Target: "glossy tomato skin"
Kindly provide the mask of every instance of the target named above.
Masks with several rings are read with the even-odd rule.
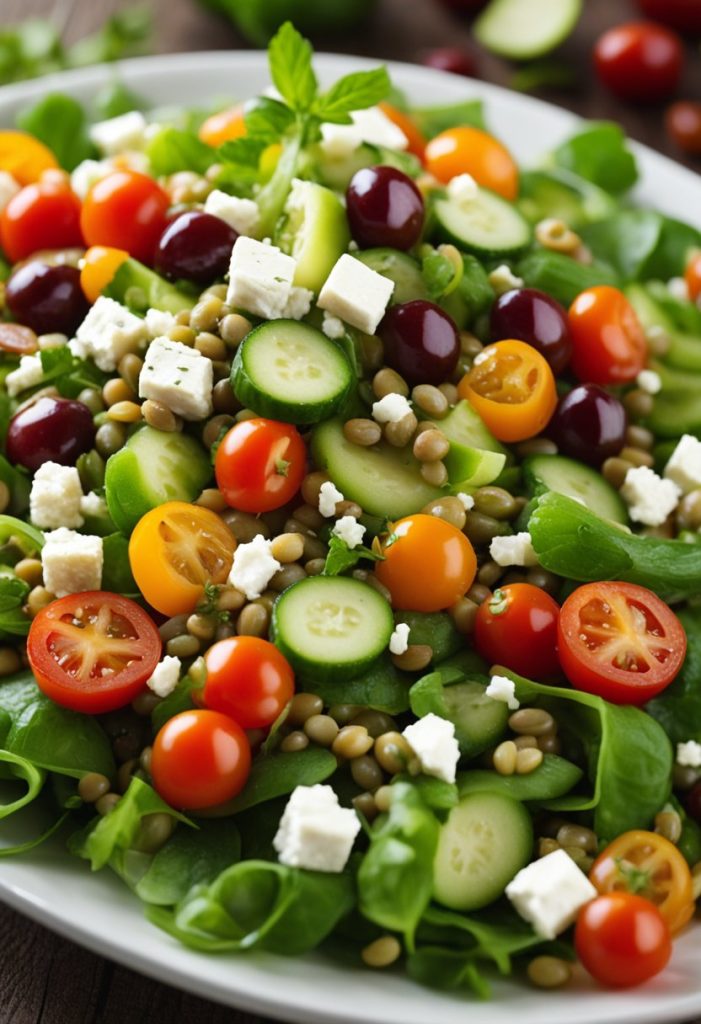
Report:
[[[111,282],[120,266],[129,258],[129,253],[125,250],[102,246],[93,246],[86,251],[80,272],[80,282],[84,295],[90,303],[94,303],[104,290]]]
[[[237,424],[225,435],[218,448],[215,463],[215,473],[218,486],[229,506],[255,514],[280,508],[293,498],[300,488],[306,469],[306,446],[295,426],[276,421],[256,417]]]
[[[668,25],[682,32],[701,34],[701,6],[697,0],[638,0],[638,5],[644,14],[654,20]]]
[[[236,636],[219,641],[209,648],[205,655],[207,674],[202,700],[205,707],[221,712],[232,718],[245,729],[263,729],[271,726],[294,695],[294,674],[285,656],[269,641],[253,636]]]
[[[155,789],[164,800],[172,806],[184,810],[197,810],[215,806],[232,799],[243,789],[250,771],[251,754],[248,739],[239,725],[226,715],[210,710],[191,710],[175,715],[159,731],[153,744],[150,768]]]
[[[476,649],[488,664],[500,664],[525,677],[539,681],[547,680],[558,674],[560,669],[557,653],[557,625],[559,614],[559,606],[552,597],[539,588],[527,583],[516,583],[499,588],[479,606],[475,622],[474,642]]]
[[[482,130],[468,126],[460,126],[443,131],[428,142],[425,151],[426,170],[445,184],[453,177],[462,173],[470,173],[478,184],[495,192],[512,201],[518,196],[519,174],[517,165],[508,150],[495,138]]]
[[[32,620],[27,643],[27,652],[30,665],[41,691],[59,705],[87,714],[101,714],[128,705],[142,689],[158,663],[162,648],[161,639],[156,625],[144,610],[130,599],[108,592],[95,591],[70,595],[51,602]],[[103,668],[111,668],[111,672],[103,672]],[[85,663],[91,666],[86,673]]]
[[[80,221],[87,246],[103,246],[125,250],[133,257],[145,263],[152,263],[157,243],[166,225],[166,215],[170,202],[169,196],[152,178],[134,171],[118,170],[97,181],[89,191],[84,201]]]
[[[653,22],[639,21],[616,26],[605,32],[596,43],[594,57],[597,72],[601,80],[613,92],[626,100],[646,102],[655,101],[669,97],[677,89],[680,79],[684,56],[681,40],[673,31]]]
[[[644,331],[633,308],[626,297],[619,289],[609,286],[597,286],[580,293],[569,308],[569,320],[573,349],[571,368],[581,382],[605,385],[618,385],[633,382],[644,367],[647,355],[647,345]]]
[[[70,189],[62,184],[41,181],[26,186],[11,199],[3,210],[0,220],[0,239],[4,252],[12,262],[17,262],[40,250],[47,249],[64,249],[83,245],[80,221],[81,209],[80,201]]]
[[[567,598],[561,609],[558,625],[558,647],[561,666],[570,683],[576,688],[602,697],[616,704],[642,705],[664,690],[674,679],[681,668],[686,652],[686,635],[680,621],[666,604],[645,587],[623,582],[600,582],[580,586]]]
[[[383,102],[378,105],[384,114],[398,127],[403,131],[408,141],[408,150],[423,161],[427,140],[418,127],[412,117],[387,102]]]
[[[39,180],[44,171],[55,169],[58,165],[55,156],[45,145],[33,136],[21,131],[7,130],[0,132],[0,170],[7,172],[22,186],[34,183]]]
[[[665,116],[665,124],[667,132],[680,149],[687,153],[695,155],[701,154],[701,102],[695,101],[680,101],[671,105],[668,109]]]
[[[228,142],[246,135],[246,129],[244,117],[244,107],[241,103],[237,105],[215,113],[211,115],[204,121],[199,130],[199,138],[207,144],[215,148]]]
[[[690,258],[685,271],[685,279],[691,300],[696,302],[701,295],[701,253]]]
[[[670,932],[659,910],[648,900],[630,893],[617,892],[597,897],[580,911],[575,931],[575,947],[580,960],[592,976],[602,985],[613,988],[624,988],[636,986],[660,973],[669,961],[672,950]]]

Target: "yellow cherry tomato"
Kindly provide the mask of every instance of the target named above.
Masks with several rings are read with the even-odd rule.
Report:
[[[386,102],[378,104],[382,111],[404,134],[408,141],[408,150],[423,161],[427,140],[420,130],[411,116]]]
[[[22,186],[38,181],[45,170],[58,168],[58,163],[51,150],[31,135],[17,130],[0,131],[0,170],[7,172]]]
[[[208,117],[199,128],[199,138],[207,144],[215,148],[221,146],[224,142],[233,140],[246,134],[243,105],[239,104],[216,113]]]
[[[442,132],[429,141],[425,150],[425,168],[440,181],[446,183],[458,174],[469,173],[479,185],[489,189],[512,201],[517,198],[519,183],[518,167],[508,150],[496,139],[485,131],[469,126],[459,126]]]
[[[92,246],[86,252],[81,264],[80,281],[82,290],[89,302],[94,303],[113,279],[117,270],[129,257],[129,253],[125,250],[103,246]]]

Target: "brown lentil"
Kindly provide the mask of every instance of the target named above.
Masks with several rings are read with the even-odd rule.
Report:
[[[90,411],[94,415],[104,411],[105,405],[101,394],[98,390],[91,388],[85,388],[77,395],[77,400],[88,407]]]
[[[220,591],[216,601],[218,611],[237,611],[241,609],[245,603],[246,599],[244,594],[235,588],[230,586],[223,586]]]
[[[437,387],[445,397],[448,402],[449,406],[453,406],[458,402],[459,398],[457,387],[453,384],[449,382],[444,382]]]
[[[193,612],[187,619],[186,624],[186,628],[189,634],[201,640],[209,640],[213,639],[216,628],[216,623],[212,617]]]
[[[103,796],[110,791],[110,780],[102,774],[94,772],[90,772],[83,776],[80,780],[77,787],[80,798],[87,803],[94,803]]]
[[[55,599],[55,595],[42,585],[38,585],[31,590],[27,597],[27,609],[30,616],[34,617],[45,607]]]
[[[337,722],[329,714],[314,714],[305,720],[303,728],[309,739],[321,746],[326,747],[331,747],[340,731]]]
[[[402,950],[399,942],[394,936],[386,935],[375,940],[362,949],[361,953],[361,957],[366,966],[373,968],[383,968],[388,966],[395,962],[401,955]]]
[[[477,581],[488,588],[492,589],[494,585],[504,574],[504,568],[493,561],[489,560],[481,565],[477,573]]]
[[[270,529],[264,521],[248,513],[233,509],[229,509],[223,513],[221,517],[233,534],[238,543],[249,543],[256,535],[261,535],[268,540],[270,536]]]
[[[233,622],[229,621],[221,621],[216,627],[214,639],[217,641],[224,640],[236,635],[236,628]]]
[[[377,807],[373,795],[369,792],[363,792],[352,799],[352,804],[356,811],[364,816],[368,821],[372,821],[377,816]]]
[[[123,424],[115,421],[103,423],[98,429],[95,436],[95,446],[99,454],[106,459],[124,446],[126,439],[126,429]]]
[[[336,508],[336,513],[337,517],[350,516],[353,518],[358,519],[362,516],[363,512],[362,508],[355,502],[345,499],[337,503]]]
[[[190,315],[190,326],[194,331],[201,332],[207,332],[213,330],[216,326],[219,320],[224,304],[220,296],[210,294],[202,296],[192,309]]]
[[[310,531],[316,531],[322,527],[325,521],[317,507],[309,504],[305,504],[294,510],[293,517]],[[337,503],[337,510],[341,502]]]
[[[576,824],[566,823],[559,828],[556,835],[556,839],[559,844],[564,847],[579,847],[586,852],[592,854],[598,852],[598,840],[596,834],[590,829]]]
[[[429,428],[418,435],[414,441],[413,452],[415,458],[422,462],[434,462],[442,459],[447,455],[450,448],[450,444],[444,434],[439,430],[435,428]]]
[[[301,566],[295,563],[283,565],[283,567],[274,574],[270,581],[269,587],[280,594],[290,586],[306,578],[307,574]]]
[[[237,412],[234,416],[234,421],[237,423],[244,422],[256,418],[256,414],[253,410],[244,408]]]
[[[537,748],[538,744],[536,737],[529,735],[520,735],[515,738],[514,742],[518,750]]]
[[[467,598],[479,606],[491,597],[492,592],[489,588],[479,583],[474,583],[467,593]]]
[[[233,415],[240,410],[240,404],[233,391],[229,379],[221,379],[213,386],[212,397],[213,407],[215,412],[221,414]]]
[[[270,620],[270,610],[262,604],[257,602],[262,599],[256,599],[258,600],[247,605],[240,612],[236,623],[236,627],[238,635],[246,635],[259,637],[263,638],[267,636]]]
[[[583,872],[588,873],[593,863],[593,858],[588,855],[580,846],[565,846],[561,847],[564,851],[577,865]]]
[[[120,378],[112,378],[104,384],[102,391],[102,396],[105,403],[109,407],[127,401],[132,403],[136,396],[134,389],[124,380]]]
[[[361,757],[366,754],[373,747],[374,738],[369,735],[368,731],[364,726],[350,724],[341,728],[334,740],[332,746],[332,751],[336,756],[349,760]]]
[[[522,775],[529,774],[538,768],[543,763],[544,753],[538,748],[528,748],[518,750],[517,754],[515,770],[517,774]]]
[[[543,955],[535,958],[530,961],[527,968],[527,973],[530,981],[537,987],[543,989],[555,989],[565,986],[570,982],[572,975],[572,967],[567,961],[551,956]]]
[[[142,414],[141,407],[138,403],[131,401],[123,401],[116,403],[109,408],[107,412],[107,417],[112,421],[116,421],[122,423],[134,423],[141,419]]]
[[[138,383],[140,374],[143,367],[143,361],[139,356],[134,353],[126,353],[118,363],[118,370],[122,378],[131,391],[134,397],[138,390]]]
[[[389,394],[396,393],[408,398],[409,394],[409,388],[406,382],[397,372],[390,368],[384,367],[377,372],[373,378],[372,385],[373,391],[378,401]]]
[[[460,530],[464,527],[466,520],[466,512],[463,505],[458,498],[449,495],[433,500],[423,507],[422,513],[429,514],[448,522]]]
[[[635,466],[646,466],[650,468],[654,465],[654,458],[650,452],[642,449],[629,446],[625,446],[620,452],[618,457],[631,463]]]
[[[656,815],[654,821],[654,831],[676,845],[681,837],[682,831],[682,821],[680,816],[675,810],[663,810]]]
[[[492,758],[493,765],[495,769],[500,775],[507,776],[513,775],[516,770],[517,764],[517,758],[519,753],[514,742],[510,740],[506,740],[499,744],[493,753]]]
[[[273,538],[271,545],[271,553],[274,559],[284,564],[297,562],[302,556],[304,547],[304,539],[302,535],[298,533],[283,533]]]
[[[558,454],[558,448],[556,444],[548,438],[542,437],[535,437],[522,442],[516,445],[516,453],[521,458],[525,458],[529,456],[545,454]]]
[[[543,709],[535,708],[523,708],[512,713],[508,720],[509,727],[518,734],[526,734],[539,737],[547,733],[556,732],[556,724],[552,715]]]
[[[464,330],[459,332],[461,353],[473,357],[483,350],[483,345],[479,338],[470,332]]]
[[[431,462],[422,462],[420,469],[421,475],[426,482],[435,487],[441,487],[448,481],[448,473],[443,461],[433,461]]]
[[[221,492],[216,488],[207,488],[200,493],[194,503],[199,506],[218,513],[225,511],[228,507],[225,499]]]
[[[199,653],[200,647],[200,642],[198,638],[192,635],[183,634],[175,637],[167,641],[166,647],[166,651],[168,655],[185,659],[193,656]]]
[[[412,402],[428,416],[433,418],[440,419],[447,415],[449,408],[449,402],[447,396],[439,388],[429,384],[421,384],[414,387],[411,394]]]
[[[141,412],[146,423],[153,428],[165,432],[173,432],[177,430],[179,426],[179,419],[169,408],[159,401],[148,399],[143,402],[141,408]]]
[[[358,418],[353,418],[344,423],[343,432],[347,441],[359,446],[368,447],[376,444],[381,440],[382,432],[380,425],[370,418]]]
[[[121,798],[120,794],[113,792],[107,792],[95,801],[95,808],[101,816],[105,816],[112,811]]]
[[[208,331],[201,331],[195,339],[194,348],[204,356],[212,360],[225,360],[227,355],[227,349],[223,340],[216,335]]]
[[[474,544],[485,544],[489,542],[496,536],[501,534],[503,530],[502,524],[498,520],[472,509],[466,512],[466,522],[464,531],[469,540]]]
[[[396,654],[390,655],[395,666],[400,670],[410,672],[419,671],[426,667],[431,661],[433,657],[433,650],[428,644],[409,644],[405,652],[401,654]]]
[[[173,833],[176,822],[172,815],[162,812],[147,814],[142,818],[134,844],[134,848],[141,852],[149,854],[155,853],[166,843]]]
[[[312,507],[318,508],[320,491],[322,484],[330,479],[327,473],[320,471],[315,471],[306,475],[303,480],[301,487],[301,494],[305,502]]]
[[[304,546],[303,557],[306,562],[312,559],[326,558],[327,548],[325,544],[315,537],[309,536],[305,536],[304,541]]]
[[[654,407],[654,401],[653,396],[641,389],[635,388],[627,393],[622,400],[628,414],[635,419],[642,419],[650,415]]]
[[[189,327],[189,322],[191,309],[186,309],[180,311],[174,315],[176,325]],[[173,340],[179,340],[178,338],[173,338],[169,331],[168,336]]]
[[[540,837],[538,841],[538,857],[540,858],[544,857],[557,850],[560,849],[560,845],[554,838],[548,837]]]
[[[348,704],[338,704],[330,707],[328,713],[340,726],[348,724],[355,718],[357,714],[363,710],[361,706]]]
[[[159,632],[161,639],[164,643],[182,634],[186,631],[187,614],[181,614],[168,619],[159,626]]]
[[[383,712],[368,708],[363,710],[352,718],[351,724],[361,726],[365,728],[369,734],[374,739],[383,734],[396,728],[396,724],[392,718]]]
[[[478,609],[479,605],[469,598],[462,597],[452,606],[448,610],[452,620],[457,630],[465,636],[473,634]]]
[[[16,575],[31,586],[36,586],[42,581],[42,564],[40,560],[35,558],[24,558],[15,564],[14,570]]]
[[[531,584],[553,595],[559,590],[560,582],[557,576],[539,566],[534,566],[527,569],[526,574],[527,581]]]
[[[144,717],[149,716],[162,699],[154,692],[146,688],[134,698],[131,704],[132,710],[138,715]]]
[[[281,751],[286,752],[298,752],[308,747],[310,741],[307,735],[302,730],[294,730],[282,739],[280,746]]]
[[[243,339],[252,329],[252,323],[245,317],[236,313],[228,313],[221,321],[219,325],[219,333],[228,346],[234,347],[238,346]]]
[[[310,576],[320,575],[322,573],[325,566],[325,558],[313,558],[305,562],[304,567],[306,573]]]
[[[572,255],[581,245],[581,239],[565,222],[557,218],[545,218],[535,225],[535,236],[540,245],[549,250]]]
[[[132,776],[138,765],[138,759],[133,758],[124,762],[119,768],[117,772],[117,791],[122,794],[128,789]]]
[[[562,747],[561,742],[556,732],[538,737],[538,748],[545,754],[560,754]]]
[[[676,511],[676,522],[679,529],[685,529],[695,531],[701,529],[701,489],[696,489],[683,496],[680,501]]]
[[[653,433],[645,427],[636,424],[632,424],[628,426],[625,434],[626,444],[638,449],[651,450],[654,445],[655,439]]]
[[[484,486],[476,490],[474,494],[474,508],[478,512],[498,520],[509,520],[516,514],[516,507],[514,497],[503,488],[495,486]]]
[[[386,813],[390,809],[392,794],[392,787],[389,785],[384,785],[375,791],[374,796],[375,802],[377,809],[380,813]]]
[[[403,447],[409,442],[415,431],[418,423],[417,419],[413,412],[409,412],[396,422],[390,422],[385,425],[383,433],[386,441],[395,447]]]
[[[219,414],[209,419],[204,428],[202,436],[203,442],[206,447],[211,447],[219,440],[220,436],[224,430],[228,430],[234,423],[234,418],[227,414]]]
[[[383,770],[392,775],[397,774],[405,770],[414,755],[410,745],[403,735],[396,731],[390,731],[376,738],[374,748],[374,756]]]
[[[17,650],[11,647],[4,646],[0,648],[0,677],[10,675],[18,671],[22,666],[22,661]]]
[[[605,460],[601,468],[602,475],[607,482],[617,489],[622,487],[629,469],[633,468],[633,464],[619,456],[613,456]]]

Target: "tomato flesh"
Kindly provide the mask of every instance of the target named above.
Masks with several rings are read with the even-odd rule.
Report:
[[[254,636],[237,636],[222,640],[210,647],[205,656],[207,674],[202,700],[205,707],[227,714],[246,729],[267,728],[276,720],[294,694],[294,674],[284,655],[269,641]]]
[[[535,680],[545,680],[557,674],[560,667],[557,652],[557,627],[559,607],[552,597],[539,588],[527,583],[517,583],[502,587],[480,605],[476,616],[474,637],[476,650],[490,664],[501,664],[519,674]]]
[[[638,985],[659,973],[669,961],[672,950],[670,932],[658,908],[646,899],[630,893],[616,892],[600,896],[585,906],[580,912],[575,931],[575,945],[578,956],[589,973],[604,986],[615,988],[624,988]]]

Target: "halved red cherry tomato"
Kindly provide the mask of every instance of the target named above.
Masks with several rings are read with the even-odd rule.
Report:
[[[157,627],[145,611],[133,601],[110,592],[94,591],[70,595],[51,602],[32,620],[27,643],[27,652],[31,668],[41,690],[58,704],[86,714],[101,714],[126,705],[139,693],[159,661],[162,645]]]
[[[469,126],[460,126],[442,131],[427,143],[424,156],[426,169],[440,181],[445,183],[455,176],[464,173],[469,173],[480,185],[493,191],[512,201],[518,196],[519,174],[517,165],[508,150],[495,138],[483,130]]]
[[[85,240],[89,246],[102,246],[126,250],[130,255],[147,264],[152,261],[156,245],[166,224],[166,215],[170,202],[168,194],[151,178],[135,171],[117,170],[96,182],[89,191],[83,204],[81,224]]]
[[[701,295],[701,252],[696,252],[690,258],[685,271],[685,277],[690,297],[693,301],[697,301]]]
[[[404,133],[408,141],[408,150],[423,161],[427,140],[420,130],[412,117],[387,102],[383,102],[378,105],[384,114]]]
[[[30,134],[15,130],[0,131],[0,170],[7,172],[21,185],[27,185],[39,180],[44,171],[57,168],[58,164],[54,155],[44,144]]]
[[[236,424],[223,438],[218,448],[215,463],[215,473],[218,486],[228,504],[240,510],[255,514],[279,508],[291,500],[300,488],[306,467],[306,447],[297,429],[289,424],[261,418],[256,418]]]
[[[80,222],[81,204],[76,195],[64,184],[51,181],[41,181],[26,186],[10,200],[3,211],[0,221],[0,239],[3,249],[10,260],[16,262],[41,249],[64,249],[83,244]]]
[[[646,898],[656,905],[673,935],[685,926],[693,915],[695,908],[691,870],[681,852],[667,839],[657,833],[641,830],[625,832],[607,846],[595,861],[589,873],[590,880],[599,893],[620,892],[633,892]]]
[[[80,280],[82,290],[89,302],[94,303],[114,277],[119,267],[129,258],[129,254],[126,250],[112,248],[104,246],[93,246],[86,251],[81,265]]]
[[[644,102],[663,99],[671,95],[676,89],[680,79],[684,58],[682,42],[677,34],[669,29],[653,22],[640,21],[618,25],[606,31],[598,40],[594,49],[595,66],[602,82],[615,94],[625,99]]]
[[[224,584],[232,567],[236,540],[221,518],[209,509],[184,502],[172,501],[163,504],[145,514],[136,525],[129,541],[129,559],[133,575],[146,601],[163,614],[170,616],[191,612],[202,597],[206,583]]]
[[[566,600],[561,609],[558,627],[558,649],[563,671],[574,687],[602,697],[614,703],[641,705],[662,691],[673,681],[680,669],[686,653],[686,635],[680,621],[667,605],[646,588],[626,582],[597,582],[578,587]]]
[[[236,636],[216,642],[206,653],[205,660],[207,672],[205,685],[201,700],[204,706],[228,715],[246,729],[265,728],[272,725],[294,694],[294,674],[285,656],[269,641],[253,636]]]
[[[525,583],[516,583],[499,588],[480,605],[476,616],[474,639],[476,649],[489,664],[498,663],[521,675],[537,680],[548,679],[559,672],[560,666],[557,654],[557,625],[560,609],[554,599],[538,587]]]
[[[522,341],[509,339],[497,342],[484,348],[475,360],[472,367],[459,383],[458,392],[461,398],[467,399],[480,416],[485,424],[499,440],[510,442],[525,440],[542,431],[549,421],[557,405],[557,398],[554,375],[547,361],[536,349]]]
[[[571,368],[581,382],[605,385],[623,384],[633,381],[645,366],[647,351],[645,334],[635,311],[626,297],[619,289],[609,286],[597,286],[580,293],[569,308],[569,321],[573,346]]]
[[[164,800],[174,807],[186,810],[197,810],[222,804],[236,796],[246,783],[250,770],[251,755],[249,742],[241,727],[228,716],[212,710],[189,710],[174,716],[160,729],[153,744],[150,769],[155,789]]]
[[[634,987],[661,972],[671,958],[672,946],[669,928],[655,904],[637,895],[625,892],[616,892],[600,896],[589,903],[580,911],[575,931],[575,945],[577,953],[585,968],[602,985],[613,988]]]

